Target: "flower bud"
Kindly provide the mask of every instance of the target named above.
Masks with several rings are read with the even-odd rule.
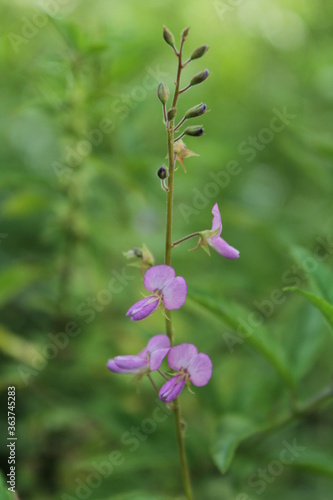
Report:
[[[123,255],[128,259],[132,259],[134,258],[136,262],[132,264],[128,264],[132,266],[141,268],[142,271],[150,267],[154,264],[154,257],[144,243],[141,248],[134,247],[134,248],[126,252],[123,252]]]
[[[171,121],[175,116],[177,111],[175,107],[173,107],[168,111],[167,116],[168,120]]]
[[[190,83],[191,86],[196,85],[201,83],[207,79],[209,75],[209,70],[207,69],[194,75]]]
[[[165,26],[163,28],[163,37],[167,44],[168,44],[172,47],[176,46],[175,45],[175,40],[173,35],[169,29]]]
[[[166,103],[168,100],[170,94],[168,86],[163,82],[161,82],[158,87],[158,89],[157,93],[159,100],[163,103],[161,104],[166,104]]]
[[[181,34],[182,39],[185,41],[188,35],[189,31],[190,28],[188,27],[184,29]]]
[[[194,60],[200,58],[209,50],[209,46],[205,45],[199,47],[193,51],[190,57],[190,60]]]
[[[203,135],[204,131],[204,128],[200,125],[196,126],[192,126],[188,127],[184,130],[184,135],[195,136],[197,137]]]
[[[186,119],[194,118],[203,114],[206,112],[207,108],[206,104],[202,103],[189,109],[184,115]]]
[[[168,176],[166,167],[163,165],[158,169],[157,174],[160,179],[166,179],[167,177]]]

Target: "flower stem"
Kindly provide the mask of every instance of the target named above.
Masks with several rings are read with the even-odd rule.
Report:
[[[171,266],[171,257],[173,245],[172,242],[172,226],[173,204],[174,178],[175,159],[174,152],[174,118],[167,125],[168,153],[168,164],[169,170],[167,200],[166,232],[165,249],[165,264]],[[178,397],[174,402],[174,416],[176,429],[176,433],[180,459],[184,488],[188,500],[193,500],[189,471],[186,456],[179,400]],[[182,66],[182,52],[184,39],[182,39],[179,52],[175,52],[178,58],[178,66],[176,84],[172,105],[175,109],[178,100],[180,81]],[[168,310],[168,318],[166,321],[166,333],[170,339],[171,346],[174,346],[174,336],[172,327],[171,312]]]
[[[180,239],[173,243],[172,242],[172,247],[174,247],[191,238],[196,237],[200,237],[200,233],[199,232],[195,232]]]

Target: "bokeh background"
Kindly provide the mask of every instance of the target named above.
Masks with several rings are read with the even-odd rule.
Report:
[[[293,284],[332,302],[333,70],[333,5],[330,1],[304,2],[293,0],[157,1],[71,0],[1,1],[0,82],[1,119],[0,264],[1,469],[7,474],[6,423],[7,386],[17,386],[17,492],[21,500],[81,499],[148,500],[183,499],[173,419],[159,408],[152,388],[145,379],[138,389],[130,377],[113,375],[104,367],[108,357],[140,351],[152,335],[163,332],[164,318],[159,312],[136,324],[125,318],[126,311],[144,292],[139,269],[129,266],[122,252],[146,243],[158,263],[163,261],[166,199],[155,172],[166,159],[166,137],[155,89],[162,79],[173,89],[177,59],[162,38],[163,23],[178,37],[183,27],[191,27],[184,54],[207,42],[210,52],[184,69],[184,85],[196,72],[209,67],[211,77],[185,94],[179,103],[179,113],[203,101],[211,111],[195,122],[205,125],[205,136],[186,140],[187,146],[201,156],[186,159],[187,173],[177,170],[173,235],[174,240],[194,231],[210,228],[212,204],[219,202],[226,240],[240,250],[241,259],[231,262],[214,253],[209,257],[202,251],[187,253],[194,240],[174,249],[173,266],[188,281],[189,297],[184,307],[173,315],[177,342],[193,342],[213,359],[214,371],[210,385],[182,395],[183,416],[186,423],[186,443],[196,499],[218,500],[291,499],[295,500],[332,499],[333,483],[331,379],[333,346],[331,330],[320,313],[305,298],[281,289]],[[297,416],[297,409],[327,389],[327,400],[315,403],[316,411]],[[281,463],[281,452],[296,443],[300,448],[288,453],[289,464]]]

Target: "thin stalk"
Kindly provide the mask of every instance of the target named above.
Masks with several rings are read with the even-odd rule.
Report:
[[[186,119],[184,116],[179,123],[175,126],[174,131],[177,131],[186,120]]]
[[[180,244],[185,241],[190,239],[194,237],[200,237],[200,233],[199,232],[195,232],[180,239],[173,243],[172,242],[172,247],[174,247]]]
[[[174,142],[176,142],[182,138],[185,134],[184,131],[183,133],[179,135],[175,140],[174,138]]]
[[[167,201],[166,231],[165,250],[165,264],[171,266],[172,242],[172,227],[173,205],[174,177],[175,160],[174,149],[174,119],[167,124],[168,154],[168,163],[169,169]],[[188,500],[193,500],[189,471],[186,456],[182,423],[179,400],[177,398],[174,402],[174,416],[176,429],[176,433],[182,473],[184,489]],[[182,39],[179,52],[175,51],[178,58],[178,66],[176,83],[174,96],[173,98],[172,107],[176,107],[179,94],[179,90],[182,65],[182,52],[184,39]],[[172,327],[171,312],[168,310],[168,319],[166,319],[166,333],[170,339],[171,346],[174,346],[174,336]]]

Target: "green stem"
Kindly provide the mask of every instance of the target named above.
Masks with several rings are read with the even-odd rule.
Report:
[[[172,242],[172,247],[174,247],[191,238],[196,237],[200,237],[200,233],[199,232],[195,232],[180,239],[173,243]]]
[[[174,119],[169,122],[167,127],[168,149],[168,166],[169,168],[167,202],[166,233],[165,250],[165,264],[171,266],[172,242],[172,226],[173,204],[174,178],[175,159],[174,156]],[[188,500],[193,500],[189,471],[187,463],[185,448],[179,399],[174,400],[174,416],[176,429],[176,433],[180,459],[184,488]],[[180,79],[182,67],[182,53],[184,38],[182,40],[179,52],[175,52],[178,58],[178,64],[177,77],[174,96],[173,98],[172,107],[176,107],[179,94]],[[172,327],[171,312],[168,310],[166,322],[166,333],[170,339],[171,346],[174,346],[174,336]]]

